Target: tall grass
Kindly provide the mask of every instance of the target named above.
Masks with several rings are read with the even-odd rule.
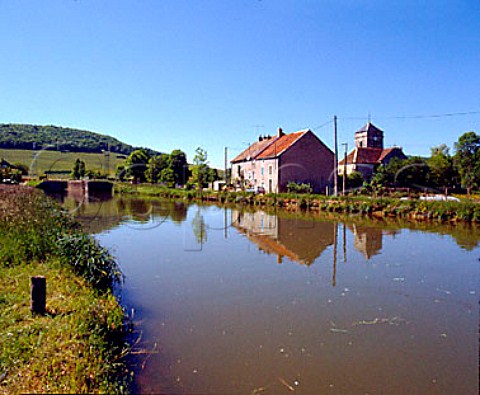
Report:
[[[32,188],[7,186],[2,186],[0,190],[0,265],[10,266],[33,261],[43,261],[50,257],[56,257],[63,263],[72,267],[75,272],[82,276],[99,290],[106,290],[114,283],[121,279],[121,274],[113,257],[90,236],[83,233],[76,223],[71,220],[57,203],[47,198],[39,191]]]
[[[84,234],[81,230],[60,207],[37,190],[19,186],[0,186],[0,394],[37,393],[127,393],[128,378],[123,358],[126,351],[124,313],[113,294],[111,286],[121,279],[121,274],[113,257],[90,236]],[[43,275],[47,277],[47,315],[32,317],[29,307],[29,280],[31,275]]]

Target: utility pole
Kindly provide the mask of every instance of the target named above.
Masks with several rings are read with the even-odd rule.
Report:
[[[227,186],[228,182],[227,175],[228,157],[228,149],[229,148],[225,147],[224,156],[224,171],[225,183]]]
[[[342,179],[343,183],[343,195],[344,197],[346,193],[346,189],[347,171],[347,159],[348,143],[342,143],[343,146],[345,146],[344,158],[343,177]]]
[[[337,128],[337,117],[335,114],[334,119],[334,196],[338,196],[338,149]]]

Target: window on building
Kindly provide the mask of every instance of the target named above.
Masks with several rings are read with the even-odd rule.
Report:
[[[261,170],[261,174],[263,177],[264,173],[264,168],[262,165]]]
[[[273,168],[270,164],[269,169],[269,175],[272,175],[273,173]]]

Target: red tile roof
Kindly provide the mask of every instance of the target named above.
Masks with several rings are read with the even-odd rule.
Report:
[[[272,158],[277,157],[287,150],[297,141],[304,135],[309,131],[307,130],[301,131],[283,135],[282,137],[276,139],[276,141],[271,144],[255,158],[260,159]]]
[[[264,159],[277,157],[279,156],[288,149],[305,134],[310,130],[303,130],[296,132],[282,135],[281,137],[275,136],[269,139],[262,140],[254,143],[231,161],[232,163],[257,159]]]
[[[275,141],[278,137],[274,136],[274,137],[260,141],[255,142],[231,161],[232,163],[236,162],[247,161],[254,158],[267,147]]]
[[[354,163],[355,150],[354,148],[347,156],[347,164],[350,164]],[[343,159],[339,161],[339,165],[343,165],[344,163],[344,159]]]
[[[356,161],[356,163],[371,164],[379,163],[378,162],[379,159],[382,154],[383,149],[379,148],[357,148]]]
[[[382,153],[379,158],[378,161],[381,162],[391,153],[397,151],[401,155],[399,156],[404,156],[402,149],[398,147],[393,147],[391,148],[383,149]]]
[[[347,157],[347,164],[374,164],[381,163],[391,152],[398,151],[399,156],[404,156],[401,148],[397,147],[388,148],[384,149],[378,148],[374,148],[356,147]],[[339,163],[339,165],[344,165],[344,160],[342,159]]]

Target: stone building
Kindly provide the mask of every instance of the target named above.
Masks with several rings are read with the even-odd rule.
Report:
[[[333,178],[333,153],[312,131],[308,129],[285,135],[280,127],[276,136],[260,136],[258,140],[232,160],[232,182],[235,186],[243,188],[262,188],[268,193],[286,192],[288,182],[304,183],[309,184],[315,193],[325,193],[327,188],[331,185]]]
[[[338,170],[339,175],[343,175],[345,168],[348,175],[355,171],[361,173],[364,179],[368,180],[371,178],[376,167],[380,165],[386,165],[392,158],[406,159],[405,155],[400,147],[384,148],[384,132],[370,122],[369,122],[355,133],[355,148],[348,154],[346,166],[343,158],[339,161]]]

